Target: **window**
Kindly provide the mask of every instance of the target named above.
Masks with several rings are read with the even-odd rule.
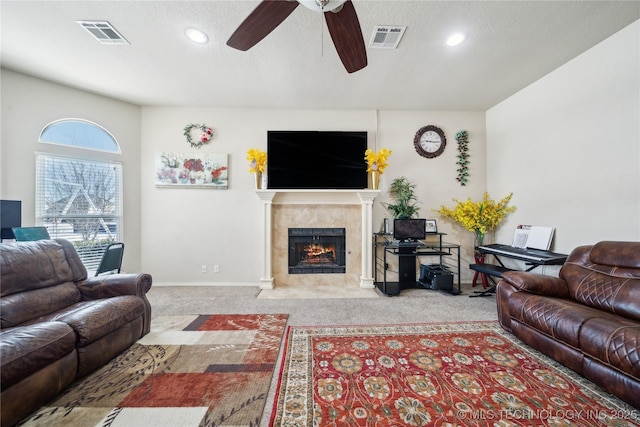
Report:
[[[115,153],[121,153],[120,148],[115,138],[104,128],[94,123],[80,119],[63,119],[48,124],[42,131],[40,135],[40,142],[48,143]]]
[[[36,223],[46,226],[52,238],[65,238],[74,244],[83,262],[88,270],[96,270],[107,245],[116,241],[122,241],[121,233],[122,211],[121,197],[122,191],[122,165],[117,162],[99,160],[100,156],[96,151],[105,151],[120,152],[119,145],[107,131],[97,125],[75,119],[67,121],[57,121],[45,127],[41,134],[40,141],[50,143],[79,147],[87,150],[87,158],[74,158],[42,153],[36,156]]]

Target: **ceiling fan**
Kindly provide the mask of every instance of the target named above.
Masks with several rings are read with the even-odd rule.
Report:
[[[314,11],[324,13],[326,23],[337,52],[347,72],[352,73],[367,66],[367,58],[365,45],[360,25],[352,0],[263,0],[241,24],[227,41],[228,46],[245,51],[252,47],[264,38],[286,19],[296,8],[300,4]]]

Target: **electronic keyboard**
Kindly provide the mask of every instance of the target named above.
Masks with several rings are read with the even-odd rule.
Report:
[[[567,255],[556,253],[549,251],[531,248],[520,248],[502,244],[491,244],[477,247],[481,252],[490,254],[503,255],[509,257],[541,264],[562,263],[567,257]]]

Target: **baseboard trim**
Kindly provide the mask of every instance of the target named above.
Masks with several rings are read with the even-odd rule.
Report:
[[[203,287],[258,287],[261,285],[256,282],[157,282],[153,281],[153,287],[159,286],[160,287],[166,287],[170,286],[177,287],[185,287],[189,286],[194,287],[194,286]]]

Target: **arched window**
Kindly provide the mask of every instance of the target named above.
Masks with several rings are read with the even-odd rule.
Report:
[[[121,154],[120,146],[112,134],[102,127],[94,123],[81,119],[62,119],[48,124],[41,132],[39,140],[41,142],[107,152]]]
[[[73,157],[66,157],[56,154],[40,152],[36,157],[36,222],[40,225],[44,225],[52,238],[65,238],[73,243],[86,267],[90,272],[96,270],[106,246],[111,243],[122,240],[122,163],[104,160],[104,152],[120,154],[120,147],[111,133],[97,124],[80,119],[63,119],[51,123],[42,130],[39,138],[40,142],[84,149],[84,154],[79,156],[77,151],[73,151]]]

